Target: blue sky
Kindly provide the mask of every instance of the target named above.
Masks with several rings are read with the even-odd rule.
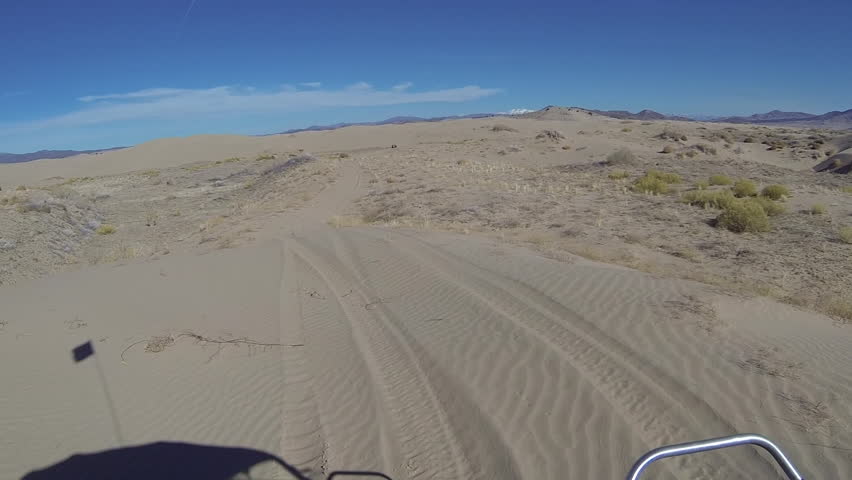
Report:
[[[852,43],[852,2],[756,1],[615,1],[577,2],[382,1],[300,2],[284,0],[2,0],[0,16],[0,151],[13,152],[64,148],[81,149],[133,144],[159,137],[209,133],[267,133],[316,124],[376,120],[397,115],[431,116],[541,108],[550,104],[607,109],[652,110],[682,114],[747,114],[775,109],[815,112],[852,108],[852,67],[847,50]]]

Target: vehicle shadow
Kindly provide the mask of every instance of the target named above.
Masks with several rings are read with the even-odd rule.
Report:
[[[270,461],[280,467],[283,478],[301,480],[314,480],[323,476],[320,472],[302,471],[271,454],[257,450],[242,448],[204,445],[176,442],[157,442],[148,444],[112,449],[99,452],[73,455],[67,459],[45,468],[27,473],[22,480],[187,480],[205,480],[260,479],[250,476],[251,468]],[[376,472],[347,472],[331,472],[328,478],[337,477],[366,477],[391,479],[383,474]]]

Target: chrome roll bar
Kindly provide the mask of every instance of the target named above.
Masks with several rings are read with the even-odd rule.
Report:
[[[762,447],[772,456],[784,472],[789,480],[804,480],[792,463],[785,455],[778,446],[763,436],[755,434],[742,434],[660,447],[650,451],[637,460],[627,476],[627,480],[639,480],[641,474],[651,463],[664,458],[692,454],[748,444]]]

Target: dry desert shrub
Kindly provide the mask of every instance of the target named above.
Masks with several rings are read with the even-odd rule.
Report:
[[[675,173],[663,172],[656,170],[651,170],[647,171],[646,176],[660,179],[662,181],[668,184],[677,184],[681,183],[682,179],[679,175]]]
[[[302,165],[315,161],[316,159],[312,154],[304,153],[299,155],[292,157],[285,161],[276,163],[265,169],[261,174],[265,176],[272,175],[277,175]]]
[[[681,141],[687,141],[688,137],[684,134],[680,132],[667,128],[659,135],[658,134],[658,138],[666,140]]]
[[[736,197],[749,197],[757,195],[757,187],[755,183],[749,180],[743,179],[736,182],[732,188],[732,191]]]
[[[546,140],[557,141],[561,140],[565,138],[563,134],[555,130],[546,129],[541,131],[535,138],[541,140]]]
[[[276,158],[275,155],[269,154],[261,154],[256,157],[256,161],[260,161],[271,160]]]
[[[770,198],[764,197],[751,197],[744,200],[752,202],[760,206],[765,212],[769,216],[776,216],[786,212],[786,208],[782,204],[774,202]]]
[[[737,200],[729,190],[694,190],[683,193],[682,200],[690,205],[699,206],[703,208],[710,208],[725,209]]]
[[[667,145],[662,148],[661,153],[668,154],[674,152],[674,147],[670,145]]]
[[[782,185],[774,184],[765,187],[761,192],[761,197],[766,197],[773,200],[779,200],[785,197],[788,197],[790,193],[788,188]]]
[[[494,124],[496,125],[492,126],[491,131],[496,132],[517,132],[518,130],[514,128],[504,124]]]
[[[709,185],[730,185],[734,182],[730,177],[723,175],[716,174],[718,175],[713,175],[709,177]]]
[[[770,230],[769,218],[763,208],[758,204],[754,202],[740,200],[734,202],[722,211],[722,212],[716,219],[716,226],[737,233],[752,233],[765,232]]]
[[[710,182],[703,180],[699,181],[695,181],[695,188],[699,190],[705,190],[710,187]]]
[[[697,144],[692,147],[693,148],[705,154],[715,155],[718,153],[717,152],[716,148],[706,144]]]
[[[613,180],[618,180],[626,178],[630,175],[627,171],[618,169],[620,170],[614,170],[608,174],[608,178],[609,178]]]
[[[634,154],[629,150],[625,148],[612,153],[607,156],[605,163],[609,165],[631,165],[636,163],[636,158]]]
[[[812,215],[822,215],[826,213],[827,209],[825,205],[821,204],[815,204],[813,205],[812,205],[809,211]]]
[[[96,229],[96,233],[100,235],[109,235],[115,233],[117,230],[115,226],[109,224],[105,224],[100,226]]]
[[[632,190],[638,193],[658,195],[667,193],[669,190],[669,185],[660,179],[655,177],[650,177],[646,175],[636,180],[632,186]]]
[[[852,226],[846,226],[839,229],[839,234],[840,240],[844,243],[848,244],[852,244]]]

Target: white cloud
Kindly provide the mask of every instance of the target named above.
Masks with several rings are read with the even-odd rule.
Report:
[[[320,83],[322,82],[303,82],[298,85],[309,88],[320,88],[322,84]]]
[[[249,87],[238,87],[223,86],[206,89],[153,88],[133,92],[86,96],[78,99],[89,105],[72,112],[31,122],[11,124],[0,124],[0,135],[8,135],[48,128],[69,128],[136,120],[200,118],[212,114],[256,114],[301,111],[326,107],[361,107],[435,102],[461,102],[470,101],[500,93],[499,89],[472,86],[419,92],[395,89],[377,90],[365,82],[360,82],[343,89],[333,90],[318,89],[297,90],[283,86],[274,91],[259,91]]]
[[[391,90],[399,92],[404,91],[410,88],[414,84],[411,82],[403,82],[392,87]]]
[[[362,81],[353,84],[346,87],[347,90],[368,90],[372,89],[372,85],[366,82]]]
[[[128,93],[95,95],[86,96],[78,98],[79,101],[86,102],[91,102],[105,100],[118,100],[141,99],[158,97],[171,96],[191,91],[191,90],[167,88],[151,88]]]
[[[523,108],[514,108],[509,111],[508,114],[513,115],[519,115],[527,113],[533,112],[534,110]]]

